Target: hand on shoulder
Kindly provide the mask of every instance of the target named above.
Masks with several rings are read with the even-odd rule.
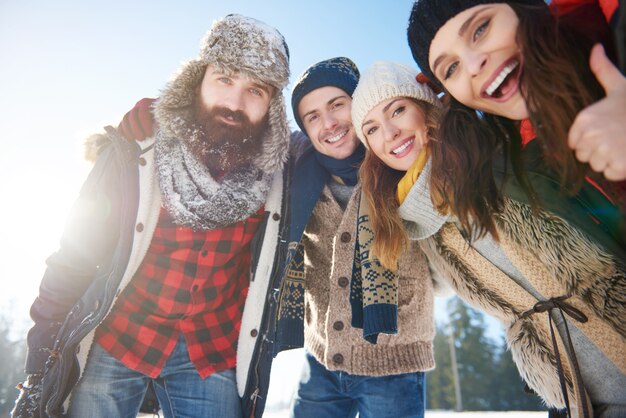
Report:
[[[143,98],[135,104],[133,108],[125,114],[117,129],[123,137],[129,140],[136,140],[140,141],[153,136],[154,134],[155,121],[152,112],[152,108],[157,99],[151,98]]]

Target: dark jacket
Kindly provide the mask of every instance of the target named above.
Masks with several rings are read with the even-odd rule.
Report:
[[[254,351],[253,360],[250,365],[246,382],[245,393],[242,397],[242,410],[245,417],[261,418],[267,401],[272,363],[275,356],[274,351],[274,346],[276,342],[276,324],[279,292],[283,278],[287,249],[288,226],[289,222],[288,215],[288,198],[283,198],[281,213],[282,213],[278,244],[264,304],[263,313]],[[293,170],[293,159],[289,159],[286,165],[283,174],[284,191],[282,196],[287,196],[287,192]],[[253,260],[259,260],[260,245],[253,244]]]
[[[42,403],[50,416],[61,416],[74,386],[81,375],[96,327],[106,316],[123,288],[133,276],[143,256],[137,256],[137,246],[147,248],[151,239],[150,222],[145,221],[160,205],[159,194],[145,191],[158,186],[152,167],[153,141],[128,141],[111,128],[107,128],[107,134],[96,138],[98,153],[95,164],[83,186],[61,241],[60,249],[47,260],[47,268],[40,287],[40,292],[31,309],[31,315],[35,323],[28,335],[27,373],[44,373]],[[284,194],[283,182],[279,181],[283,173],[277,173],[273,188],[281,188],[270,193],[276,202],[266,205],[265,217],[252,243],[252,267],[251,290],[255,283],[271,283],[270,275],[274,269],[258,271],[263,243],[268,247],[277,247],[284,222],[280,212]],[[255,370],[264,351],[264,332],[256,317],[246,321],[246,315],[254,317],[263,297],[271,299],[273,286],[266,288],[249,291],[243,322],[261,331],[243,340],[240,335],[239,347],[252,344],[250,360],[240,361],[238,348],[238,368],[244,368],[242,374],[253,380],[258,374]],[[237,386],[246,387],[243,399],[252,399],[255,391],[264,397],[268,387],[250,381]],[[269,222],[278,222],[278,227],[267,228]],[[279,207],[274,213],[267,212],[267,207]],[[244,402],[244,412],[254,406]]]

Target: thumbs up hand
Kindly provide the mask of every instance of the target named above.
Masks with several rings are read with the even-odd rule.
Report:
[[[570,128],[568,139],[568,144],[575,152],[576,158],[582,162],[587,162],[594,171],[603,173],[608,180],[619,181],[626,179],[626,79],[607,57],[602,46],[598,44],[592,48],[590,56],[590,68],[606,92],[606,97],[579,112]]]

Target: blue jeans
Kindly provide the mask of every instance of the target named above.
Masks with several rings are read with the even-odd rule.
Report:
[[[166,418],[198,417],[209,418],[241,417],[241,406],[236,386],[234,368],[209,375],[205,380],[201,378],[189,358],[185,340],[182,334],[174,350],[168,359],[159,377],[154,379],[128,368],[109,354],[98,344],[94,343],[82,377],[73,391],[68,414],[69,418],[132,418],[136,417],[147,389],[148,382],[152,380],[159,403]]]
[[[351,375],[344,372],[329,371],[313,357],[310,353],[306,353],[310,374],[301,381],[292,411],[291,416],[298,418],[314,418],[325,417],[342,418],[355,417],[358,411],[360,418],[405,418],[412,417],[423,418],[425,406],[425,386],[424,373],[420,372],[376,377]]]

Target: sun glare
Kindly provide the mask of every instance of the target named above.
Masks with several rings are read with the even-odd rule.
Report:
[[[2,206],[2,218],[5,222],[3,234],[5,238],[0,241],[0,253],[3,254],[0,264],[0,292],[2,296],[0,307],[6,308],[17,318],[27,317],[30,305],[37,294],[39,283],[45,270],[45,259],[57,249],[66,219],[72,205],[78,194],[85,170],[79,163],[74,167],[70,164],[56,170],[46,170],[47,164],[43,163],[27,167],[13,168],[11,176],[4,176],[0,188],[0,193],[7,198]]]

